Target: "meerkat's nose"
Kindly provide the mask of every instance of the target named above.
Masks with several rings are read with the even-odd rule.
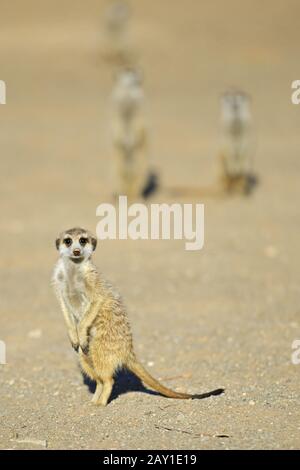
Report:
[[[79,249],[74,249],[73,252],[74,256],[79,256],[81,254],[81,250]]]

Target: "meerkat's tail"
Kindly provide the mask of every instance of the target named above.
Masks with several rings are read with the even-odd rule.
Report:
[[[141,379],[141,381],[162,395],[169,398],[182,399],[200,399],[207,398],[214,395],[219,395],[223,393],[225,389],[217,389],[210,392],[205,393],[201,394],[191,394],[176,392],[166,387],[148,373],[146,369],[138,362],[136,360],[128,362],[127,366],[135,375]]]

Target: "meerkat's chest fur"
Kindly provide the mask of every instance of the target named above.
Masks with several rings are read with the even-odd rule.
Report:
[[[59,260],[55,274],[55,283],[61,294],[70,308],[72,314],[76,322],[80,321],[89,302],[89,299],[86,287],[84,275],[84,267],[80,264],[76,264],[71,261],[64,262],[63,260]]]

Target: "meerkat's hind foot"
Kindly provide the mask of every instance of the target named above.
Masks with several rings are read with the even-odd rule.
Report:
[[[97,382],[96,387],[96,389],[94,393],[91,401],[93,404],[97,404],[97,403],[100,398],[102,390],[102,384],[101,382]]]
[[[108,403],[108,401],[105,402],[104,400],[100,399],[97,401],[93,402],[94,405],[99,406],[106,407]]]
[[[222,394],[226,391],[225,390],[224,388],[220,388],[218,389],[212,390],[212,391],[201,394],[195,394],[190,397],[193,399],[203,399],[208,398],[212,396],[217,396]]]
[[[97,388],[94,396],[96,400],[92,402],[96,405],[102,406],[106,406],[108,402],[111,395],[112,390],[114,382],[113,378],[110,378],[103,381],[103,385],[101,393],[98,394],[100,395],[96,395],[97,391]]]

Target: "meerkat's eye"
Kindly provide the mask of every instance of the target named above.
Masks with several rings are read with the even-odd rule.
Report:
[[[84,246],[85,245],[87,244],[88,240],[87,238],[83,237],[82,236],[79,240],[80,245]]]
[[[72,239],[71,238],[68,238],[64,239],[64,242],[66,246],[70,246],[72,243]]]

